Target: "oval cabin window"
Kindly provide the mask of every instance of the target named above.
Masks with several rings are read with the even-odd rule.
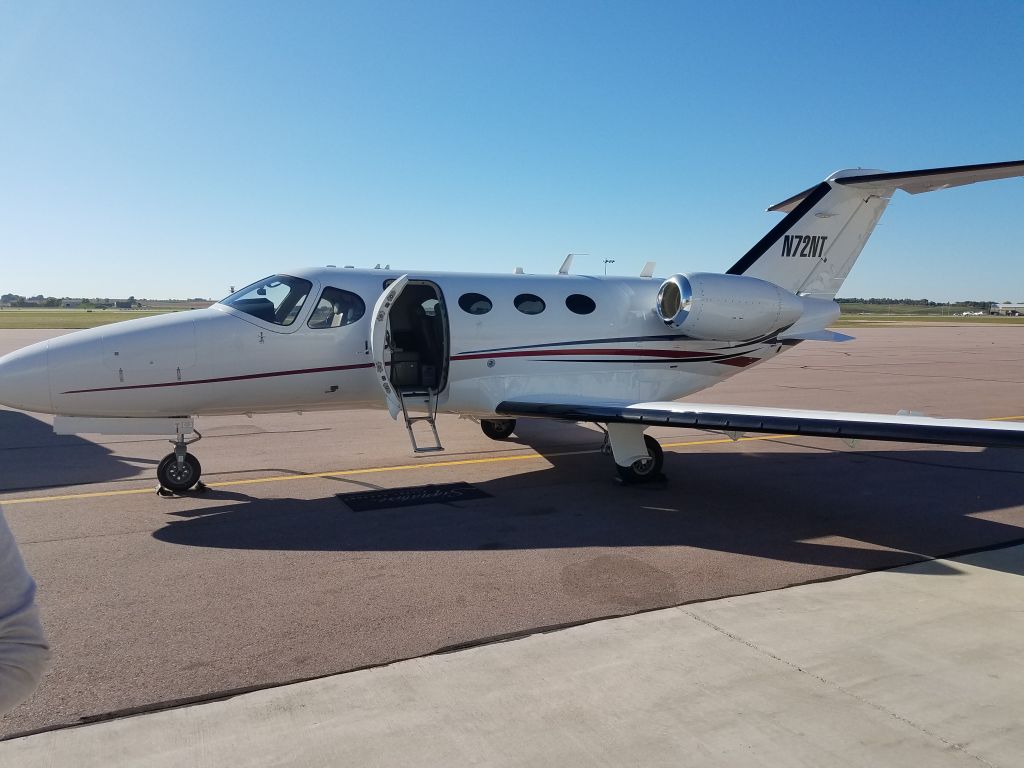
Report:
[[[583,315],[589,314],[595,311],[596,307],[594,300],[587,296],[582,294],[572,294],[565,299],[566,307],[573,313]]]
[[[544,301],[539,297],[533,294],[521,294],[515,297],[514,302],[516,309],[525,314],[530,315],[534,315],[539,314],[545,310],[546,306]]]
[[[493,305],[490,299],[483,295],[478,293],[466,293],[459,298],[458,303],[461,309],[470,314],[475,315],[482,315],[491,311]]]

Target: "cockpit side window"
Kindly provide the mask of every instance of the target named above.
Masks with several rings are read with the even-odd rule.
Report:
[[[361,297],[354,293],[333,287],[326,287],[323,292],[307,323],[310,328],[318,329],[336,327],[352,324],[362,318],[365,312],[365,304]]]
[[[265,279],[244,288],[223,299],[221,303],[269,323],[284,326],[290,326],[299,314],[312,287],[310,281],[285,275],[276,275]]]

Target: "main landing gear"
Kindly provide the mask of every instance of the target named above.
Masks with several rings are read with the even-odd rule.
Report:
[[[665,479],[661,472],[663,464],[663,449],[656,439],[646,434],[644,440],[649,456],[637,459],[627,466],[615,464],[620,478],[624,484],[632,484],[649,482],[658,479]]]
[[[480,421],[480,425],[484,434],[491,439],[500,441],[508,439],[512,434],[516,425],[516,419],[502,419],[494,420],[486,419]]]
[[[193,455],[187,452],[187,446],[199,441],[203,437],[197,430],[193,430],[196,437],[186,440],[183,434],[179,434],[176,440],[171,441],[175,446],[174,451],[163,458],[157,467],[157,477],[160,484],[157,492],[161,495],[167,495],[184,492],[193,489],[200,491],[206,490],[206,486],[200,482],[201,466],[197,458]]]
[[[607,424],[605,443],[601,452],[613,454],[620,480],[624,484],[637,484],[665,479],[662,473],[663,461],[663,449],[656,439],[643,433],[645,428],[639,425],[625,424]]]

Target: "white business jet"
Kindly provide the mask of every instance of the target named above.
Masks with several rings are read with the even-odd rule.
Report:
[[[33,345],[0,358],[0,402],[16,409],[53,414],[56,433],[145,434],[173,436],[175,447],[156,471],[162,488],[179,493],[199,484],[201,465],[186,447],[201,438],[193,419],[208,415],[384,407],[405,422],[415,451],[442,450],[434,419],[439,411],[478,419],[486,435],[499,441],[513,433],[516,417],[541,417],[596,423],[606,429],[606,444],[624,482],[642,482],[661,476],[662,448],[644,430],[653,425],[717,430],[733,436],[752,432],[982,446],[1024,446],[1024,424],[930,418],[912,414],[891,415],[710,405],[678,401],[804,341],[840,341],[850,338],[826,330],[841,312],[834,298],[896,189],[914,193],[1024,175],[1024,161],[901,172],[845,170],[769,209],[788,214],[724,274],[682,273],[655,280],[650,263],[637,278],[569,275],[570,257],[556,275],[440,273],[334,268],[301,269],[259,280],[207,309],[136,320],[74,333]]]

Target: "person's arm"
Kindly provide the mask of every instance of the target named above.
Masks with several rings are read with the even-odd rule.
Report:
[[[0,509],[0,714],[7,712],[24,699],[35,689],[45,671],[49,657],[49,648],[40,623],[37,609],[34,602],[35,584],[26,569],[14,539]]]

